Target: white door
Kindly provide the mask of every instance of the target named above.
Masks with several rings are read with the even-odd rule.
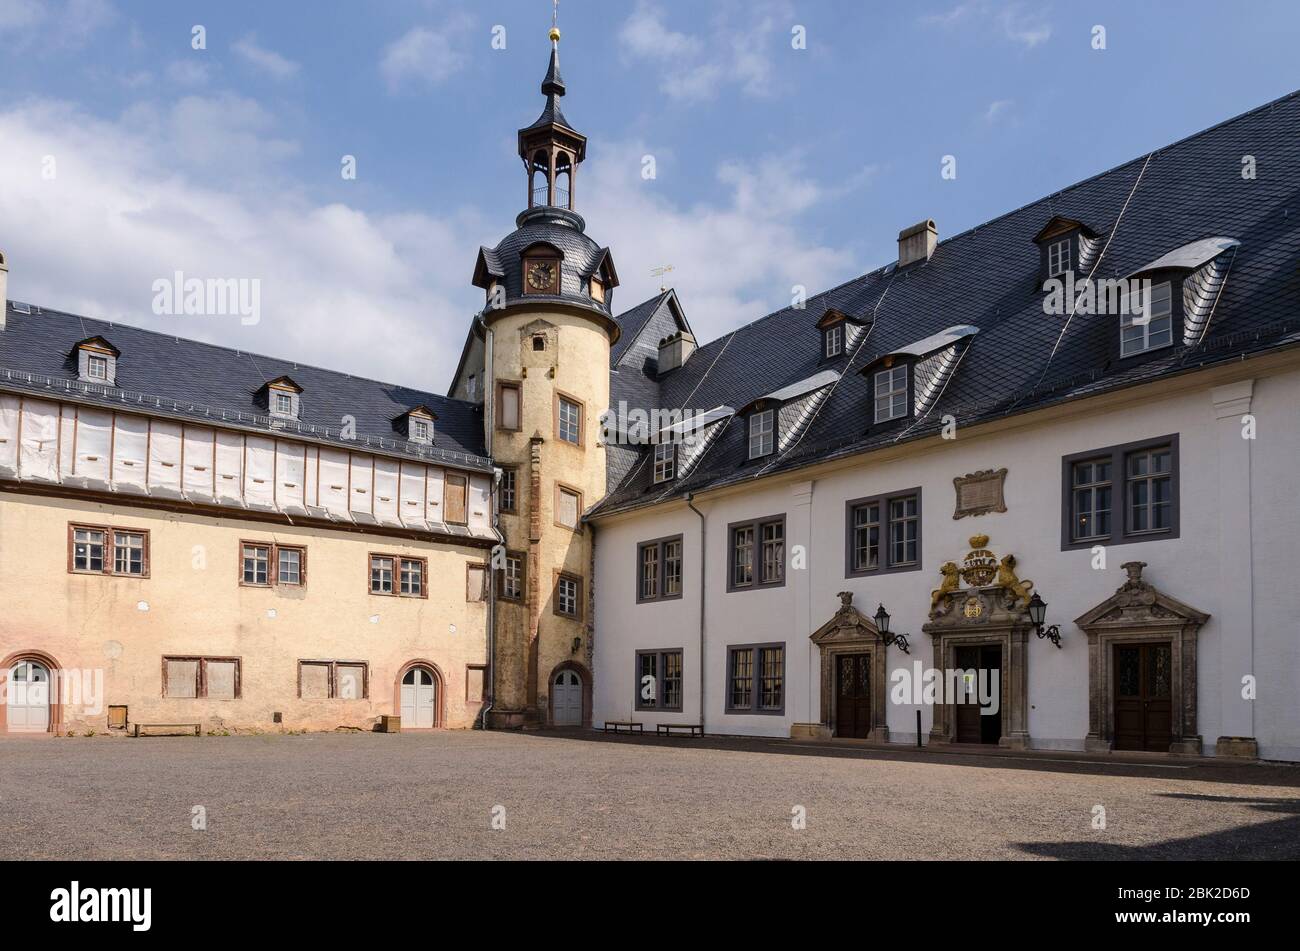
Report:
[[[552,687],[552,701],[555,726],[580,726],[582,722],[582,688],[581,681],[577,673],[567,669],[557,674]]]
[[[49,688],[49,671],[42,665],[29,661],[20,661],[10,669],[9,676],[7,704],[7,731],[12,732],[45,732],[49,726]]]
[[[403,678],[401,690],[401,724],[403,728],[433,728],[435,720],[435,689],[433,675],[428,669],[416,667],[408,671]]]

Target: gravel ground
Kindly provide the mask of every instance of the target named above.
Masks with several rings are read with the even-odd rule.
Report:
[[[1077,753],[1052,757],[917,753],[758,740],[606,739],[589,734],[439,733],[402,735],[330,734],[186,738],[81,738],[0,740],[0,858],[56,859],[445,859],[720,858],[747,859],[855,858],[874,859],[1090,858],[1147,859],[1300,858],[1300,768],[1280,766],[1115,762],[1097,763]],[[206,808],[207,831],[191,829],[193,806]],[[1104,806],[1106,829],[1093,829],[1094,807]],[[791,827],[796,806],[806,811],[806,829]],[[495,807],[504,807],[505,829],[492,828]]]

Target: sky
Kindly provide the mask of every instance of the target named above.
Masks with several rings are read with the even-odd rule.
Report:
[[[514,135],[541,112],[552,0],[456,0],[174,3],[156,0],[0,0],[0,248],[10,260],[9,298],[444,393],[483,293],[469,284],[477,250],[508,234],[527,197]],[[613,293],[616,312],[654,295],[664,264],[701,342],[789,305],[796,285],[814,294],[894,260],[899,230],[930,217],[942,239],[1295,90],[1300,4],[1285,2],[1028,3],[991,0],[875,4],[859,0],[561,0],[558,12],[567,119],[589,138],[588,158],[576,178],[576,204],[593,239],[612,248],[622,285]],[[156,315],[155,281],[185,277],[257,283],[257,321],[234,315]]]

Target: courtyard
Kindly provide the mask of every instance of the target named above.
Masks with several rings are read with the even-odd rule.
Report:
[[[658,739],[609,738],[589,733],[516,733],[451,731],[389,735],[350,733],[209,737],[0,739],[0,859],[1139,859],[1300,859],[1300,767],[1170,759],[1102,759],[1071,753],[1007,755],[917,751],[736,738]]]

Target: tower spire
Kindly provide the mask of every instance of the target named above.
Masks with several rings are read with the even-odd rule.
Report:
[[[573,183],[577,166],[585,157],[586,138],[574,129],[563,114],[559,101],[567,92],[560,70],[559,55],[558,0],[553,0],[553,19],[549,34],[551,45],[548,67],[540,88],[547,101],[541,114],[533,124],[519,131],[519,153],[525,164],[529,176],[528,208],[540,205],[573,209]]]

